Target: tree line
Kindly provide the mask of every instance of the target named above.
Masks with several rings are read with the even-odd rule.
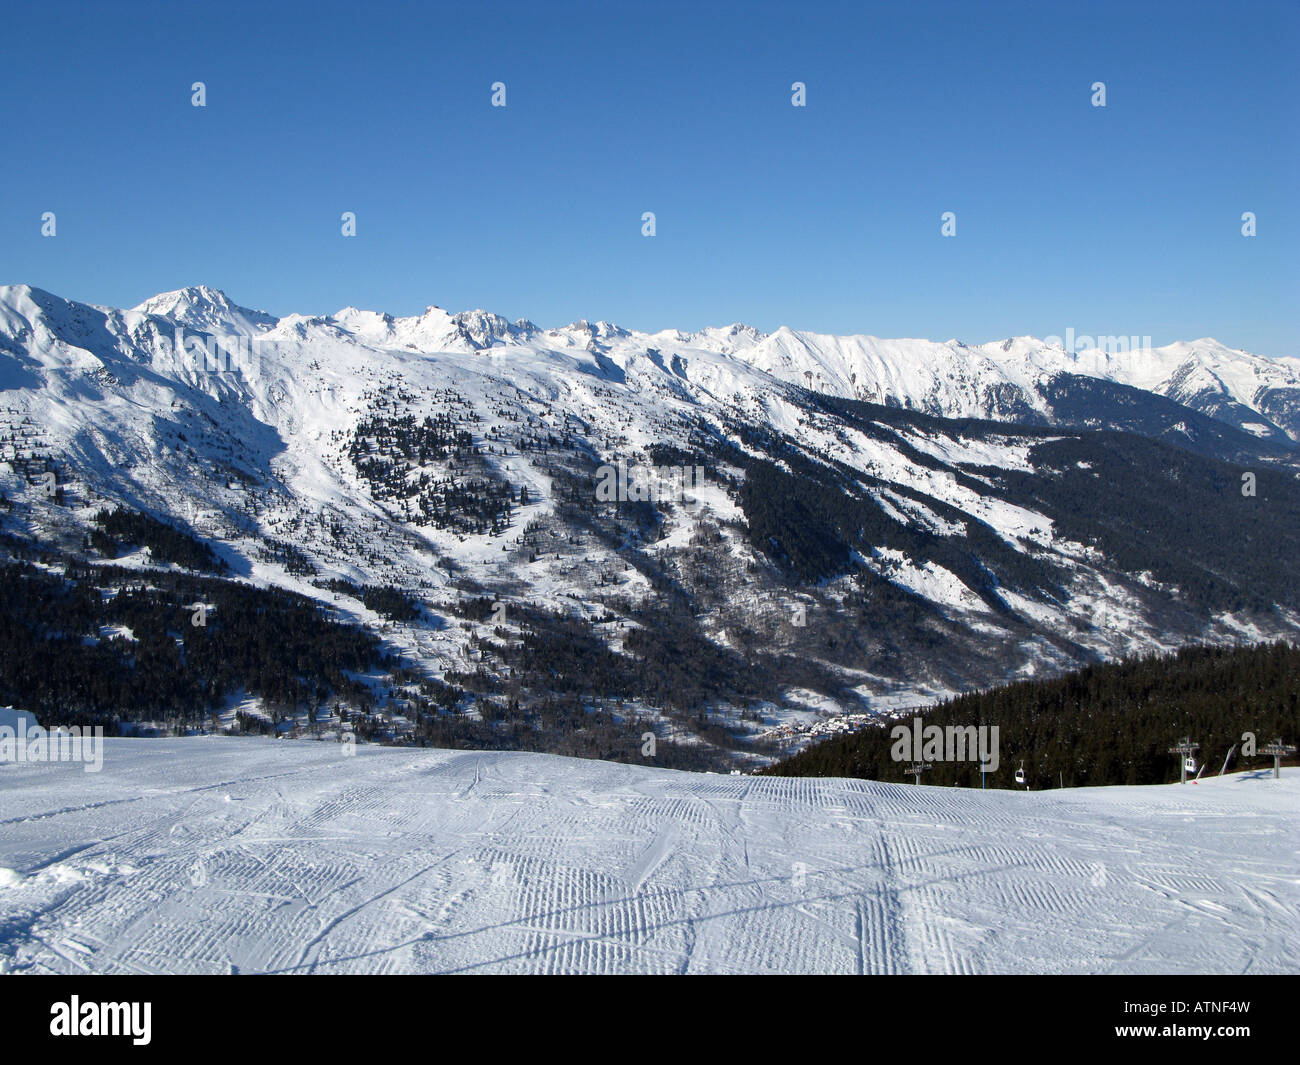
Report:
[[[1029,788],[1164,783],[1179,779],[1179,758],[1168,750],[1185,735],[1201,746],[1198,759],[1208,773],[1218,773],[1230,749],[1236,748],[1230,768],[1257,768],[1272,764],[1270,757],[1245,754],[1244,733],[1252,733],[1259,749],[1278,736],[1294,744],[1300,734],[1300,648],[1285,641],[1230,647],[1192,646],[1170,654],[1133,657],[1114,663],[1093,665],[1053,679],[1023,681],[960,696],[905,717],[817,743],[764,771],[772,775],[849,777],[904,782],[904,766],[892,757],[890,727],[920,717],[925,726],[998,727],[1000,769],[985,782],[988,787],[1014,787],[1014,771],[1023,763]],[[981,786],[979,762],[934,762],[922,780],[929,785]]]

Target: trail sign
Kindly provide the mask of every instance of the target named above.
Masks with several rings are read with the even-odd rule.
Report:
[[[1282,756],[1295,753],[1297,749],[1295,745],[1285,745],[1279,737],[1278,739],[1260,749],[1262,753],[1271,754],[1274,760],[1274,779],[1280,779],[1280,760]]]

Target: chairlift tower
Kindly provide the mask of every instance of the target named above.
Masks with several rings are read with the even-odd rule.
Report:
[[[933,765],[919,761],[914,763],[904,771],[909,775],[914,776],[915,780],[914,782],[919,785],[920,779],[922,773],[931,769]]]
[[[1174,746],[1168,749],[1168,753],[1180,755],[1180,772],[1181,776],[1180,783],[1186,783],[1189,766],[1194,772],[1195,768],[1195,752],[1199,750],[1199,744],[1192,743],[1188,737],[1184,737]]]
[[[1285,745],[1279,737],[1278,739],[1260,749],[1263,754],[1272,754],[1274,761],[1274,779],[1280,779],[1280,760],[1282,756],[1295,753],[1297,749],[1295,745]]]

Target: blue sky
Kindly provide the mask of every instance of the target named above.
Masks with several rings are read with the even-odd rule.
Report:
[[[0,282],[28,282],[86,302],[131,306],[154,292],[204,282],[272,313],[328,313],[348,304],[410,315],[433,303],[454,310],[481,307],[549,326],[587,317],[647,330],[732,323],[980,342],[1015,334],[1152,335],[1156,344],[1208,335],[1268,355],[1300,355],[1299,209],[1300,3],[752,3],[152,4],[111,3],[8,5],[0,47],[0,99],[5,100],[7,157],[0,171]],[[340,235],[341,212],[357,213],[357,237]],[[792,82],[807,83],[807,108],[791,107]],[[492,82],[506,83],[507,107],[490,107]],[[1092,82],[1106,82],[1107,107],[1091,107]],[[191,107],[191,83],[206,83],[207,107]],[[940,236],[942,212],[956,212],[957,236]],[[56,212],[57,236],[41,237],[42,212]],[[1256,213],[1258,236],[1241,236],[1242,212]],[[641,236],[642,211],[656,212],[656,236]]]

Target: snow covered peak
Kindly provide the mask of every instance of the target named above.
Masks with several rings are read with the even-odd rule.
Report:
[[[34,322],[39,319],[49,319],[52,325],[57,325],[96,309],[27,284],[0,285],[0,314],[10,318],[19,318]]]
[[[26,323],[42,317],[47,306],[57,303],[66,302],[49,293],[26,284],[15,284],[11,285],[0,285],[0,331],[11,337],[17,336]]]
[[[753,327],[742,323],[735,323],[725,327],[708,327],[690,336],[688,341],[694,346],[721,353],[734,354],[751,348],[766,338],[765,334]]]
[[[26,284],[0,286],[0,351],[9,350],[22,353],[35,364],[55,367],[92,369],[100,365],[102,357],[109,357],[118,349],[118,340],[108,327],[109,313],[105,309],[70,300]],[[12,386],[15,379],[0,372],[0,389]]]
[[[471,352],[501,344],[521,343],[539,332],[535,324],[523,319],[512,323],[500,315],[479,309],[452,314],[435,305],[429,305],[419,316],[395,317],[387,313],[346,307],[331,316],[332,322],[362,342],[381,348],[398,348],[424,353],[451,351]]]
[[[182,325],[201,330],[224,333],[250,333],[272,328],[279,319],[262,311],[248,309],[235,304],[223,291],[203,285],[197,285],[155,295],[132,309],[138,313],[162,316]]]
[[[581,319],[560,329],[549,331],[547,336],[560,340],[567,347],[584,347],[590,350],[607,350],[610,345],[640,338],[641,334],[635,334],[615,324],[601,320],[593,323],[586,319]]]
[[[513,325],[501,315],[479,309],[454,314],[451,318],[458,338],[476,350],[502,344],[527,340],[537,329],[524,319]]]
[[[368,333],[391,331],[394,320],[392,316],[384,312],[372,311],[349,306],[341,309],[331,316],[340,327],[357,335],[364,335]]]
[[[0,305],[7,306],[14,306],[21,302],[30,301],[34,294],[51,295],[26,283],[0,285]]]

